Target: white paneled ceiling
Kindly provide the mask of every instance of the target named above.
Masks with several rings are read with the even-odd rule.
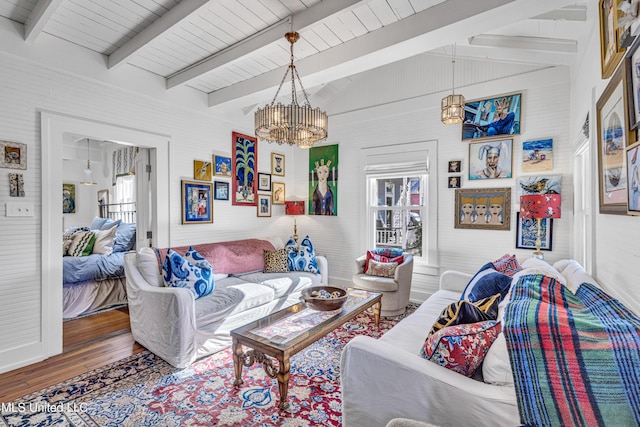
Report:
[[[270,101],[289,61],[289,46],[283,36],[286,31],[297,30],[302,37],[295,45],[296,63],[306,89],[313,93],[331,82],[347,79],[358,73],[426,52],[448,54],[454,42],[458,47],[458,54],[471,57],[496,58],[551,65],[567,64],[567,57],[577,53],[580,45],[588,36],[587,18],[597,12],[597,1],[535,0],[162,0],[0,0],[0,16],[23,25],[25,43],[38,43],[38,36],[45,33],[103,55],[107,69],[132,66],[165,78],[167,90],[185,85],[207,94],[210,107],[241,98],[246,106]]]

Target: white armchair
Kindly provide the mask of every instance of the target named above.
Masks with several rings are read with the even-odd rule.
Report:
[[[403,263],[397,266],[394,277],[392,278],[381,277],[368,275],[364,273],[364,267],[366,260],[366,255],[361,256],[355,260],[355,273],[352,278],[355,288],[375,292],[379,292],[383,293],[382,302],[381,315],[386,317],[397,316],[403,314],[409,302],[412,278],[413,266],[413,255],[405,253]]]

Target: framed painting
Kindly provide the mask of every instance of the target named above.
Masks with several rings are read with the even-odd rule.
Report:
[[[629,128],[633,130],[637,128],[640,124],[640,49],[637,48],[640,46],[640,38],[637,38],[631,47],[627,51],[625,59],[625,67],[626,77],[627,98],[629,117]]]
[[[617,23],[620,12],[618,8],[620,4],[623,0],[599,0],[599,7],[600,41],[601,73],[603,80],[611,77],[624,55],[625,49],[620,45],[621,31],[618,27]]]
[[[230,177],[232,169],[231,164],[231,158],[227,157],[215,155],[213,156],[215,168],[215,175],[217,176]]]
[[[213,223],[212,200],[212,183],[199,181],[181,180],[182,218],[182,224]]]
[[[68,214],[72,213],[76,213],[76,188],[75,184],[63,183],[62,193],[63,199],[63,213]]]
[[[512,178],[512,151],[513,139],[504,139],[506,140],[475,142],[469,143],[469,171],[468,175],[470,180]]]
[[[553,169],[553,139],[542,139],[542,140],[523,141],[522,173],[526,173],[544,171],[549,171]]]
[[[561,194],[561,189],[562,175],[533,175],[531,176],[523,176],[518,178],[518,196],[533,194]]]
[[[194,160],[194,179],[196,180],[211,181],[213,176],[212,171],[212,162],[199,160]]]
[[[285,183],[281,182],[273,182],[272,187],[272,203],[275,205],[285,205],[285,197],[286,191],[285,193],[286,186],[285,188]]]
[[[454,227],[464,229],[510,230],[511,188],[487,188],[485,189],[455,189],[455,210]]]
[[[465,104],[465,116],[462,128],[462,140],[481,140],[501,138],[510,135],[516,135],[520,134],[521,125],[521,111],[522,93],[509,94],[496,96],[490,98],[468,101]]]
[[[629,118],[627,108],[625,85],[626,75],[623,71],[623,67],[619,67],[613,75],[596,104],[598,138],[597,136],[598,154],[599,200],[600,214],[627,214],[627,176],[625,158],[625,147],[629,145],[628,141],[635,141],[635,131],[629,129],[628,122]]]
[[[460,188],[461,186],[461,177],[459,176],[450,176],[448,179],[448,188]]]
[[[25,197],[24,182],[24,177],[22,173],[9,173],[10,192],[9,193],[10,197]]]
[[[214,200],[229,200],[229,183],[225,181],[214,181]]]
[[[257,211],[257,217],[271,217],[271,195],[266,195],[260,194],[256,196],[258,200]]]
[[[640,156],[638,155],[640,151],[640,141],[627,147],[626,154],[628,177],[627,176],[628,188],[628,203],[627,210],[629,215],[640,215]]]
[[[328,145],[309,148],[309,215],[322,215],[337,216],[338,212],[338,144]]]
[[[27,170],[27,145],[23,143],[4,141],[0,141],[0,167],[5,168]]]
[[[285,158],[284,154],[277,153],[271,152],[271,174],[275,176],[285,176]]]
[[[258,172],[258,190],[261,191],[271,191],[271,174],[266,173]]]
[[[529,249],[536,249],[537,231],[537,220],[533,218],[522,218],[519,212],[517,213],[516,230],[516,248]],[[552,218],[545,218],[540,221],[541,227],[541,244],[540,249],[550,251],[552,250]]]
[[[448,162],[448,172],[451,173],[459,173],[461,170],[461,160],[454,160]]]
[[[233,178],[232,205],[247,206],[257,206],[257,200],[256,195],[257,191],[257,161],[258,157],[257,148],[257,138],[252,136],[245,135],[237,132],[232,132],[232,138],[233,168],[232,172]]]

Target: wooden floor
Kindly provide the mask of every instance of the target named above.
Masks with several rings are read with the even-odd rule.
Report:
[[[25,395],[69,379],[134,354],[141,352],[145,349],[134,341],[130,331],[129,317],[127,308],[122,308],[64,322],[63,353],[32,365],[2,374],[0,374],[0,402],[7,403],[16,400]]]

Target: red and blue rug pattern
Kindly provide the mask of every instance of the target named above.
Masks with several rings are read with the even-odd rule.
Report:
[[[377,338],[396,324],[400,319],[381,319],[379,329],[376,329],[373,314],[365,312],[292,357],[291,362],[287,411],[277,409],[279,395],[277,381],[268,377],[259,363],[243,370],[242,376],[244,383],[238,387],[233,386],[235,376],[230,348],[198,361],[184,369],[177,369],[151,353],[146,351],[11,402],[3,402],[0,414],[0,426],[71,426],[75,427],[168,426],[337,426],[341,426],[340,354],[345,344],[356,335],[366,335]],[[412,303],[409,312],[416,308]]]

